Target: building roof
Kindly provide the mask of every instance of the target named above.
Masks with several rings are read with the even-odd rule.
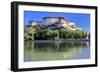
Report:
[[[49,16],[51,17],[43,17],[43,19],[51,18],[55,18],[60,19],[58,18],[63,19],[65,18],[63,17],[53,17]]]

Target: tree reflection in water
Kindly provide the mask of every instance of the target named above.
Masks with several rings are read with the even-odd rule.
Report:
[[[88,41],[47,41],[49,42],[45,41],[41,42],[43,41],[33,41],[31,42],[25,42],[24,45],[25,50],[24,51],[24,61],[39,61],[54,60],[60,60],[75,59],[83,59],[90,58],[90,46]],[[79,56],[80,54],[80,58]]]

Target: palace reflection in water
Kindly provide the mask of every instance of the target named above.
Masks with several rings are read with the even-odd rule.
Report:
[[[68,42],[64,41],[47,41],[49,42],[45,41],[33,41],[35,42],[31,41],[33,42],[25,42],[24,45],[24,60],[25,62],[36,61],[41,61],[56,60],[67,60],[72,59],[70,60],[75,59],[86,59],[90,58],[90,45],[89,41],[66,41]]]

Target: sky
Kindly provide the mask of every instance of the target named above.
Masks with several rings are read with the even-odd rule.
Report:
[[[43,21],[43,17],[60,17],[58,16],[63,17],[68,20],[75,23],[77,27],[81,28],[86,31],[89,32],[90,32],[90,14],[78,13],[69,13],[55,12],[47,12],[33,11],[24,11],[24,23],[25,25],[29,25],[29,21],[31,20],[36,21]]]

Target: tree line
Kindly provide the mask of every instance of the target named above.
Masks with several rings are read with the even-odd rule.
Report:
[[[58,30],[53,30],[49,28],[45,27],[34,26],[32,27],[25,27],[24,30],[24,40],[61,40],[74,39],[83,39],[90,38],[90,34],[86,34],[88,33],[83,30],[78,30],[80,29],[73,30],[66,28],[62,28]]]

